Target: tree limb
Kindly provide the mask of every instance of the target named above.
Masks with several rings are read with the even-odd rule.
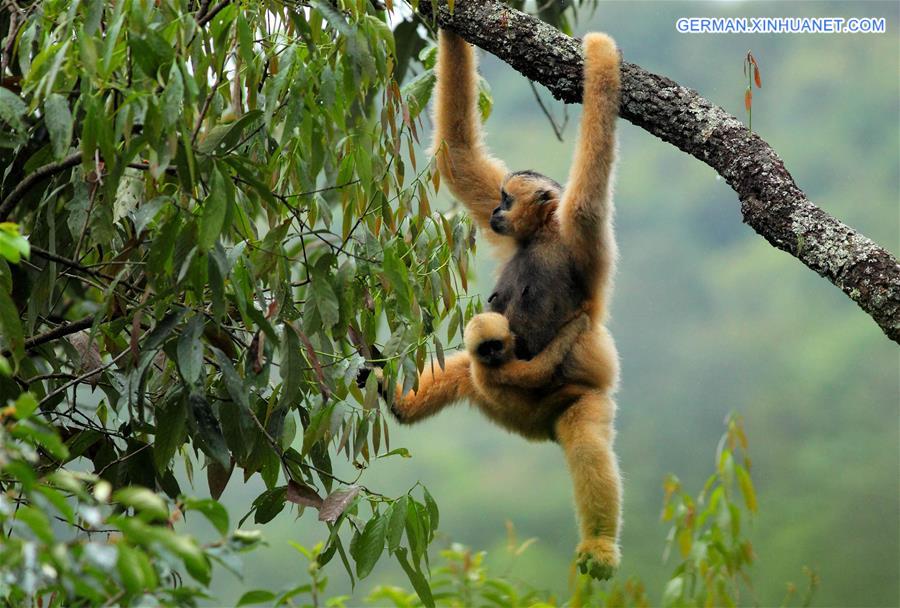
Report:
[[[59,326],[42,334],[27,339],[24,346],[26,350],[30,350],[38,346],[58,339],[91,327],[94,320],[94,316],[89,316],[82,319]]]
[[[20,182],[16,186],[3,200],[0,204],[0,221],[4,221],[20,201],[34,185],[43,180],[73,167],[81,163],[82,157],[82,152],[76,152],[59,161],[50,163],[42,166],[36,169],[29,174]]]
[[[787,252],[833,283],[870,315],[890,339],[900,344],[900,264],[891,253],[814,205],[798,187],[779,156],[764,140],[744,127],[739,120],[692,90],[623,60],[620,116],[709,165],[735,190],[740,201],[743,220],[772,245]],[[567,103],[581,102],[583,59],[579,41],[563,34],[551,26],[495,0],[456,0],[452,15],[443,0],[439,5],[437,20],[440,26],[453,30],[468,41],[497,56],[525,76],[546,86],[554,97]],[[431,14],[430,2],[421,2],[418,9],[427,16]]]

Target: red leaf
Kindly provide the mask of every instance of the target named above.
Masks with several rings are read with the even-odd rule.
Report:
[[[747,111],[750,111],[752,106],[752,92],[750,88],[747,88],[746,92],[745,93],[745,107]]]
[[[325,499],[319,511],[319,521],[325,521],[333,524],[340,516],[352,503],[361,490],[360,486],[351,486],[347,489],[334,492]]]
[[[229,468],[224,467],[215,460],[211,460],[207,468],[207,478],[210,495],[214,500],[218,500],[221,496],[225,489],[234,469],[234,459],[232,459]]]
[[[754,62],[754,78],[755,84],[757,88],[761,88],[761,80],[760,71],[757,65],[756,66]]]
[[[303,506],[310,506],[317,509],[321,508],[323,504],[323,500],[318,494],[315,489],[307,485],[292,480],[288,483],[286,495],[287,500],[293,503]]]

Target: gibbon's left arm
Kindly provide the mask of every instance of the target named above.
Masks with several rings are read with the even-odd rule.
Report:
[[[398,421],[403,424],[411,424],[434,415],[447,406],[468,399],[474,399],[476,395],[471,379],[470,368],[470,358],[466,351],[447,357],[443,368],[435,365],[426,368],[419,377],[418,387],[416,391],[411,390],[404,394],[400,385],[395,388],[395,395],[391,410]]]
[[[582,313],[562,327],[556,337],[537,355],[530,360],[513,359],[499,366],[491,375],[492,381],[504,385],[523,388],[539,388],[549,385],[553,377],[579,337],[590,330],[591,322],[590,318],[586,313]]]
[[[585,58],[584,63],[583,112],[579,137],[569,177],[558,211],[561,236],[592,277],[598,276],[601,285],[605,285],[615,259],[616,251],[611,222],[612,208],[610,189],[610,179],[615,157],[615,123],[618,113],[620,89],[620,60],[615,41],[605,33],[590,33],[585,36],[583,44]]]

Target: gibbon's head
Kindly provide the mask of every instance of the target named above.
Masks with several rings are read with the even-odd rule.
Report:
[[[489,366],[499,365],[513,358],[514,344],[513,335],[510,330],[508,320],[499,313],[488,312],[476,315],[468,323],[464,332],[464,340],[466,348],[470,356]]]
[[[513,237],[518,240],[527,240],[551,220],[562,195],[562,187],[558,182],[535,171],[526,170],[511,173],[506,176],[501,186],[500,203],[493,211],[490,220],[490,225],[493,231],[499,234]]]

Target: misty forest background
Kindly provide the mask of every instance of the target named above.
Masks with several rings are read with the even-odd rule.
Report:
[[[789,580],[802,581],[801,567],[809,565],[822,577],[814,605],[898,606],[897,568],[900,563],[898,425],[900,402],[897,349],[854,303],[788,255],[776,250],[742,224],[736,196],[711,169],[622,120],[616,198],[620,263],[611,324],[622,358],[618,451],[625,477],[624,575],[640,573],[650,589],[659,589],[669,572],[660,555],[668,525],[660,523],[661,481],[667,472],[676,472],[687,488],[697,490],[713,465],[712,456],[726,414],[734,409],[745,416],[760,506],[751,535],[759,559],[754,568],[756,602],[777,605]],[[897,254],[900,177],[898,4],[894,2],[712,3],[602,3],[592,17],[585,13],[575,31],[606,30],[616,38],[626,59],[689,86],[737,116],[744,117],[742,58],[750,48],[762,66],[763,89],[754,92],[753,128],[778,151],[798,183],[818,205]],[[530,444],[486,424],[475,412],[460,406],[414,428],[392,426],[392,442],[409,448],[414,458],[379,460],[365,475],[368,486],[399,494],[421,479],[441,506],[440,547],[453,540],[487,551],[496,571],[565,594],[576,531],[572,513],[570,482],[560,450],[553,444]],[[563,143],[557,141],[526,80],[493,57],[484,56],[481,70],[492,86],[495,106],[488,124],[490,147],[514,169],[533,168],[565,180],[581,106],[571,106]],[[272,588],[305,579],[305,565],[288,540],[311,546],[328,535],[312,515],[297,519],[288,509],[264,527],[270,546],[247,557],[244,583],[221,570],[214,592],[220,601],[235,601],[248,586]],[[684,16],[885,16],[887,35],[685,35],[675,32],[675,19]],[[237,519],[264,487],[256,477],[247,485],[231,483],[221,499]],[[359,599],[378,584],[405,584],[404,572],[386,560],[352,594]],[[488,294],[494,279],[489,251],[480,247],[472,293]],[[513,565],[505,550],[508,519],[520,538],[539,538]],[[352,593],[345,572],[329,568],[329,594]],[[540,94],[559,120],[564,108]],[[194,517],[191,524],[202,537],[208,525]]]

